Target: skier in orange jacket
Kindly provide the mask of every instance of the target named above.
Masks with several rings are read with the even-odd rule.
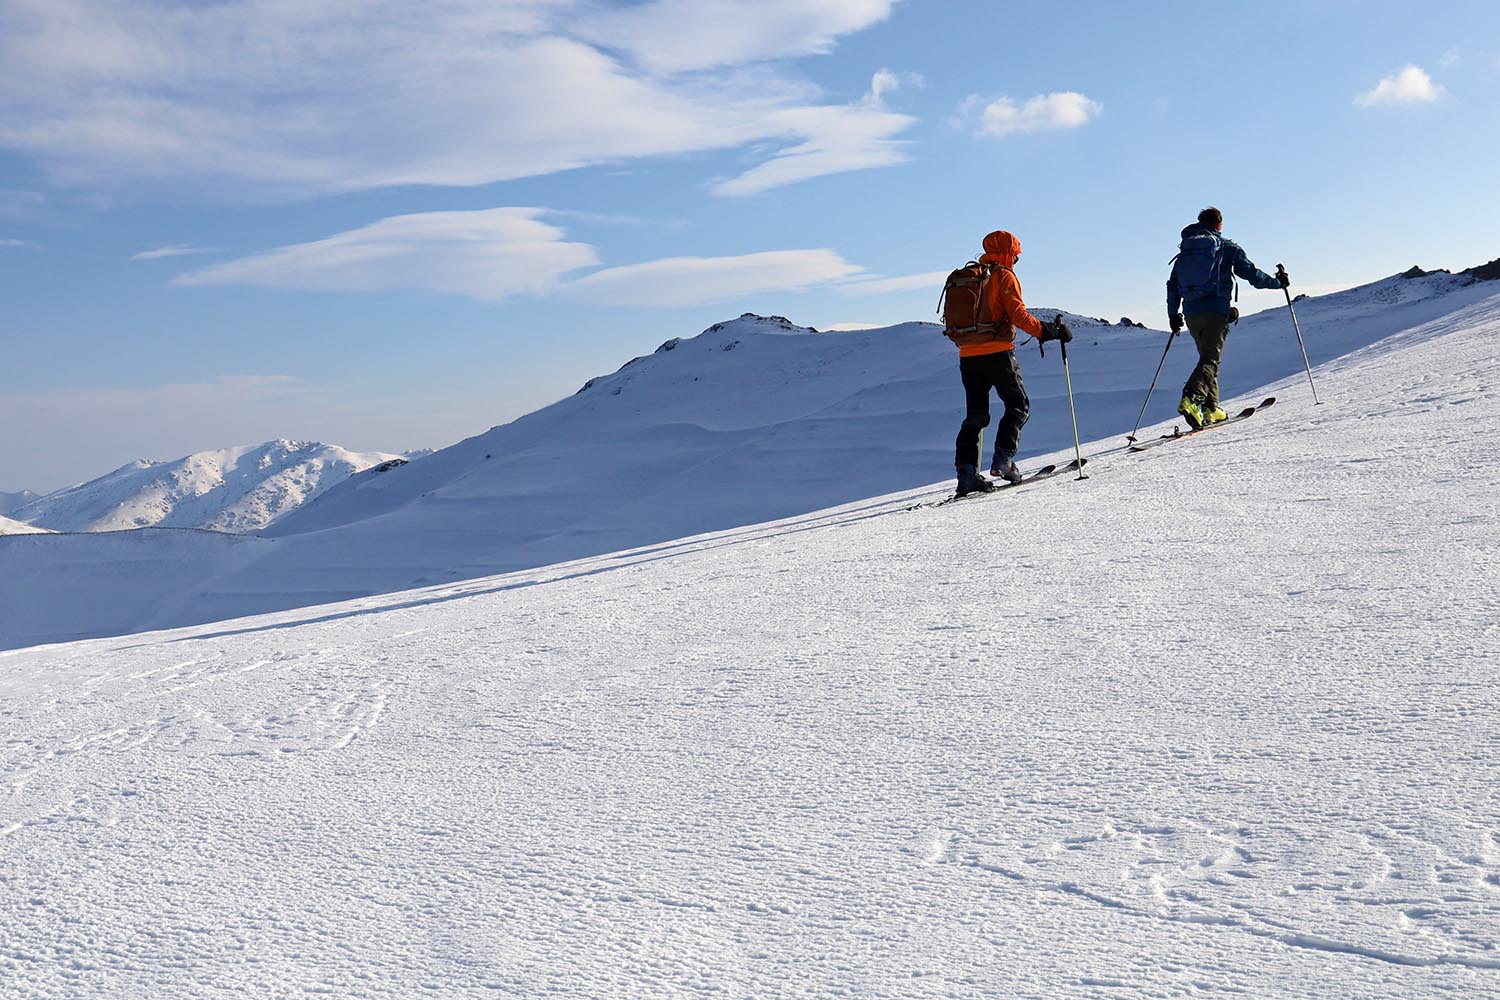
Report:
[[[995,484],[978,473],[979,434],[990,423],[989,394],[993,388],[1005,406],[999,423],[991,474],[1013,483],[1022,478],[1013,460],[1019,444],[1021,430],[1029,415],[1029,403],[1014,350],[1017,326],[1038,341],[1071,340],[1071,332],[1060,319],[1045,323],[1027,310],[1014,268],[1021,253],[1020,239],[1007,231],[996,231],[985,236],[980,264],[992,266],[979,313],[986,323],[994,323],[992,339],[959,345],[960,373],[966,400],[966,415],[954,443],[959,495],[994,490]]]

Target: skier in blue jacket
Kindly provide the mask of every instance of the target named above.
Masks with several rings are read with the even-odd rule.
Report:
[[[1186,325],[1198,348],[1199,361],[1184,387],[1179,411],[1194,430],[1225,419],[1227,415],[1219,406],[1218,370],[1230,324],[1238,319],[1238,312],[1231,303],[1236,275],[1260,290],[1289,286],[1284,271],[1279,279],[1258,269],[1236,243],[1222,236],[1223,216],[1219,209],[1210,206],[1199,213],[1197,224],[1183,228],[1181,250],[1167,284],[1167,308],[1172,334],[1177,334]]]

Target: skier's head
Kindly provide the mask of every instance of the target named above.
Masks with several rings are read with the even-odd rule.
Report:
[[[1005,266],[1013,266],[1021,254],[1021,244],[1018,238],[1009,232],[1005,231],[995,231],[987,235],[982,242],[986,257],[992,258],[990,262],[999,263]]]
[[[1210,206],[1202,210],[1198,215],[1198,222],[1202,225],[1206,226],[1217,231],[1222,231],[1223,223],[1223,216],[1221,211],[1215,207]]]

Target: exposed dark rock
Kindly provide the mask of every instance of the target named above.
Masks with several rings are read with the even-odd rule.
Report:
[[[674,350],[681,342],[681,338],[672,338],[660,345],[654,353],[658,354]]]
[[[1500,280],[1500,257],[1483,265],[1469,268],[1460,273],[1470,276],[1474,281],[1485,281]]]
[[[1438,275],[1447,275],[1452,273],[1447,269],[1424,270],[1419,266],[1415,265],[1407,271],[1401,273],[1400,277],[1408,279]]]
[[[372,468],[371,473],[376,474],[384,473],[399,467],[409,464],[409,460],[404,458],[397,458],[386,461]]]

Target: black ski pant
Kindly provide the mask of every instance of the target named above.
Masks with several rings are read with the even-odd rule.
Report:
[[[955,466],[979,466],[979,435],[990,422],[989,395],[991,389],[995,390],[1005,407],[996,434],[996,455],[1013,456],[1018,449],[1021,431],[1029,415],[1029,402],[1013,349],[984,355],[960,358],[959,368],[966,401],[966,415],[956,438]]]
[[[1186,316],[1186,325],[1196,344],[1199,352],[1199,360],[1183,389],[1183,396],[1200,400],[1210,407],[1217,407],[1219,402],[1218,372],[1230,325],[1228,316],[1214,313],[1202,313]]]

